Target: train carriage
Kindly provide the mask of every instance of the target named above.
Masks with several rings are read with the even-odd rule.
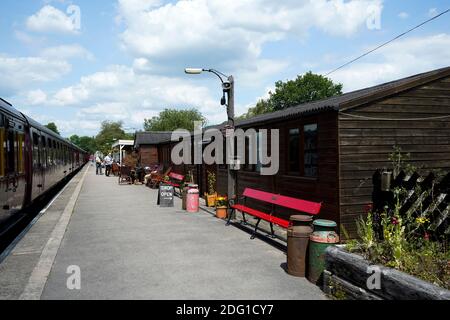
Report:
[[[13,108],[11,104],[0,98],[0,226],[12,216],[30,206],[60,182],[68,177],[86,162],[88,156],[86,152],[37,122]]]

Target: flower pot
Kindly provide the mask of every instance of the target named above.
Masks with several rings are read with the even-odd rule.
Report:
[[[207,206],[210,207],[214,207],[215,205],[216,200],[217,196],[217,194],[211,194],[213,195],[206,194]]]
[[[217,207],[216,210],[216,217],[220,219],[225,219],[227,218],[227,214],[228,208],[226,207]]]

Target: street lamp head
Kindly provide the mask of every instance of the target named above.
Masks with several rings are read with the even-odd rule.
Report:
[[[203,71],[203,69],[199,68],[186,68],[185,71],[186,74],[201,74]]]

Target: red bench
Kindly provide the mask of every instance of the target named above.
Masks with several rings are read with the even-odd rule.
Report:
[[[181,185],[185,178],[185,176],[183,175],[172,172],[169,175],[170,180],[167,182],[165,183],[174,187],[174,189],[178,188],[179,190],[180,195],[181,193]]]
[[[322,204],[280,195],[257,190],[256,189],[246,188],[243,194],[239,199],[241,199],[245,202],[242,204],[235,204],[231,205],[232,211],[228,219],[227,225],[230,224],[232,216],[236,211],[240,211],[243,216],[244,224],[247,224],[245,215],[247,214],[252,216],[257,219],[257,221],[254,232],[251,239],[255,239],[261,219],[262,220],[269,222],[271,227],[271,236],[275,238],[273,226],[275,224],[284,228],[288,228],[290,225],[290,221],[274,216],[276,206],[292,209],[312,215],[316,215],[320,212]],[[245,204],[247,198],[249,198],[263,202],[268,203],[272,205],[272,209],[270,213],[266,213],[249,207]]]

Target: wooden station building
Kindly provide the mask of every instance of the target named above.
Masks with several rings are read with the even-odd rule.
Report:
[[[239,194],[247,187],[323,203],[323,207],[320,216],[326,219],[331,219],[344,226],[353,237],[356,233],[355,219],[365,212],[364,207],[372,201],[372,178],[375,170],[392,167],[389,156],[397,145],[404,152],[410,154],[409,163],[425,171],[436,169],[450,171],[450,66],[338,96],[237,122],[236,127],[244,129],[278,129],[280,133],[279,173],[272,176],[261,176],[257,165],[245,165],[237,173],[237,188]],[[206,191],[207,170],[217,173],[217,189],[220,194],[225,194],[227,189],[227,170],[225,166],[200,166],[173,166],[173,170],[182,173],[192,169],[202,192]],[[155,144],[140,151],[142,155],[151,152],[153,159],[168,166],[172,166],[170,159],[171,148],[175,145],[164,133],[149,134],[166,139],[155,139]],[[291,212],[279,213],[287,218]]]

